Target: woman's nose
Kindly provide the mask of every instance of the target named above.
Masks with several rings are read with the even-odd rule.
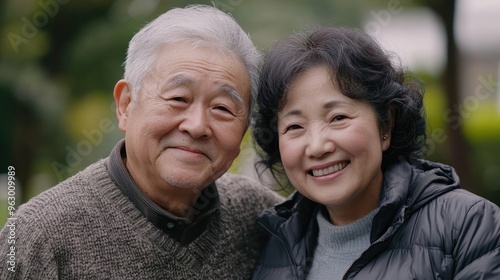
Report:
[[[326,132],[322,130],[313,130],[308,132],[307,142],[305,152],[307,157],[312,157],[317,158],[321,157],[326,154],[334,152],[336,147],[335,143],[331,137],[330,133]]]

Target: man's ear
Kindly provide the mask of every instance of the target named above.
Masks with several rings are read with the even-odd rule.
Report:
[[[122,79],[117,82],[114,88],[114,92],[113,94],[116,106],[116,111],[118,122],[118,126],[121,131],[125,132],[126,130],[128,114],[128,109],[131,104],[132,100],[132,95],[131,88],[128,83],[128,82]]]

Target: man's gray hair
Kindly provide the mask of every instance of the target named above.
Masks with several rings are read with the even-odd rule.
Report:
[[[222,51],[227,51],[233,54],[243,62],[249,75],[251,90],[251,104],[253,104],[257,91],[258,77],[261,55],[250,39],[249,35],[245,33],[233,17],[214,7],[203,5],[191,5],[184,8],[174,8],[163,14],[142,28],[130,41],[124,66],[125,70],[124,79],[130,83],[132,88],[132,99],[137,98],[142,86],[143,81],[153,65],[157,57],[158,50],[165,45],[172,44],[188,43],[197,46],[213,46]]]

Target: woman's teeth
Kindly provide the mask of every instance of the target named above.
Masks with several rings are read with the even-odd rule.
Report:
[[[321,176],[322,176],[336,172],[341,170],[347,166],[348,162],[340,162],[342,163],[338,163],[323,169],[312,170],[312,175],[316,177]]]

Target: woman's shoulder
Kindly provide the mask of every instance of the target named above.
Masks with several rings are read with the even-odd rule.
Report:
[[[492,202],[467,190],[458,188],[445,193],[428,203],[428,205],[419,211],[426,211],[420,215],[420,222],[425,216],[430,230],[435,230],[447,228],[451,233],[452,239],[459,243],[468,244],[476,243],[473,245],[462,245],[471,248],[483,248],[482,244],[491,244],[486,246],[500,246],[500,208]]]
[[[500,207],[487,199],[462,188],[458,188],[443,194],[437,198],[437,203],[442,204],[451,208],[455,210],[460,210],[464,211],[470,215],[471,214],[477,212],[481,213],[486,211],[496,215],[500,215]]]

